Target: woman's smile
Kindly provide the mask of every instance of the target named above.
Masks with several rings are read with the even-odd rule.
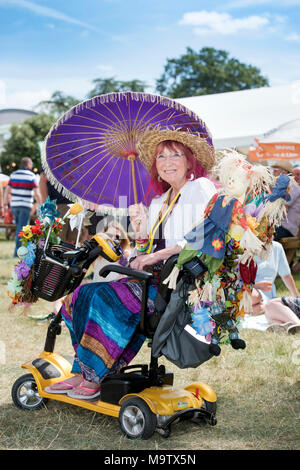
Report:
[[[164,153],[157,156],[156,159],[157,170],[160,177],[165,181],[171,185],[175,190],[179,190],[186,181],[186,176],[188,171],[188,167],[187,160],[184,154],[178,151],[174,150],[165,149]]]

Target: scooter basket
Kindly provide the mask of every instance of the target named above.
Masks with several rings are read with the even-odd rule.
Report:
[[[55,257],[52,256],[47,253],[45,254],[43,250],[38,248],[36,252],[36,257],[34,265],[32,291],[37,297],[50,301],[54,301],[74,291],[74,290],[80,283],[85,274],[85,270],[80,276],[74,276],[73,272],[68,265],[63,265],[61,261]],[[46,259],[46,255],[55,261],[61,263],[61,265],[55,264]]]

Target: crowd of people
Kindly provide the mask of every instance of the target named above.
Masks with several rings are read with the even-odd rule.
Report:
[[[185,243],[184,236],[204,211],[208,203],[217,191],[218,186],[209,175],[215,163],[212,149],[206,140],[184,133],[171,131],[163,140],[148,139],[147,151],[140,156],[151,177],[151,184],[156,194],[147,209],[143,204],[135,204],[129,208],[130,228],[119,223],[111,216],[95,214],[84,222],[83,233],[87,238],[100,231],[120,240],[124,254],[120,262],[138,270],[151,270],[154,275],[149,291],[148,312],[152,312],[161,270],[165,261],[171,256],[180,252]],[[73,369],[74,376],[68,380],[51,385],[48,391],[52,393],[66,393],[73,398],[90,399],[100,395],[101,380],[132,360],[139,350],[144,340],[143,336],[136,330],[143,293],[138,283],[113,273],[106,279],[100,278],[99,271],[106,261],[100,258],[94,263],[92,281],[83,283],[66,303],[58,302],[52,307],[55,315],[60,308],[65,324],[69,328],[75,354]],[[287,162],[277,162],[274,168],[274,176],[284,173],[294,176],[296,184],[292,186],[287,207],[287,217],[276,230],[270,257],[266,260],[256,259],[258,270],[252,295],[253,315],[246,315],[242,323],[243,328],[255,328],[274,332],[285,331],[292,334],[300,330],[300,296],[282,246],[278,241],[281,237],[298,236],[300,219],[300,167],[293,167]],[[34,202],[41,204],[48,196],[57,201],[58,209],[63,216],[70,202],[54,189],[42,171],[38,185],[32,170],[32,160],[24,157],[20,169],[12,173],[1,203],[0,216],[10,207],[16,226],[15,257],[20,244],[18,234],[29,221]],[[290,293],[290,297],[277,297],[275,281],[279,275]],[[62,236],[63,240],[73,244],[78,235],[66,226]],[[134,240],[128,235],[133,232]]]

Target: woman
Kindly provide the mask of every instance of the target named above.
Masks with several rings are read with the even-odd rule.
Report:
[[[164,260],[179,252],[184,244],[183,235],[188,229],[202,214],[206,205],[216,191],[212,182],[203,177],[212,167],[214,163],[213,150],[206,140],[187,132],[154,130],[148,132],[140,143],[139,150],[141,161],[151,173],[151,190],[156,192],[148,210],[141,204],[130,207],[131,223],[136,234],[137,257],[129,264],[132,268],[141,270],[151,266],[156,274],[155,279],[149,287],[147,311],[153,312],[159,272]],[[80,287],[64,303],[62,313],[66,324],[70,330],[72,341],[76,354],[76,361],[72,371],[79,373],[66,381],[49,386],[47,391],[53,393],[66,393],[72,397],[86,399],[94,398],[100,394],[100,385],[104,376],[115,372],[129,363],[139,350],[145,338],[135,331],[140,319],[141,295],[140,283],[123,279],[106,283],[93,283]]]
[[[277,327],[274,327],[274,323],[280,323],[279,316],[276,311],[276,301],[274,306],[274,302],[277,297],[275,280],[279,275],[287,288],[293,297],[298,297],[299,293],[290,269],[283,247],[279,242],[273,241],[270,255],[267,260],[263,260],[257,257],[257,271],[256,278],[252,295],[252,302],[253,314],[245,316],[243,323],[243,328],[249,328],[260,329],[264,331],[277,331]],[[292,318],[288,318],[283,311],[282,323],[292,322]]]
[[[270,324],[266,330],[269,331],[278,333],[282,332],[286,332],[289,334],[294,334],[300,331],[300,296],[296,297],[289,297],[275,298],[270,300],[265,306],[265,315],[267,319]]]

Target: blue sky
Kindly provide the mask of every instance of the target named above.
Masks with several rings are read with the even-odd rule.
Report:
[[[0,0],[0,107],[23,107],[30,109],[41,100],[48,98],[56,89],[83,100],[91,88],[93,79],[111,77],[122,80],[139,79],[145,81],[149,86],[148,92],[154,92],[155,80],[162,74],[167,58],[179,57],[189,46],[196,50],[206,46],[228,51],[231,56],[245,63],[257,66],[263,75],[267,76],[272,86],[289,84],[300,79],[300,0],[215,0],[209,1],[193,0],[80,0]]]

